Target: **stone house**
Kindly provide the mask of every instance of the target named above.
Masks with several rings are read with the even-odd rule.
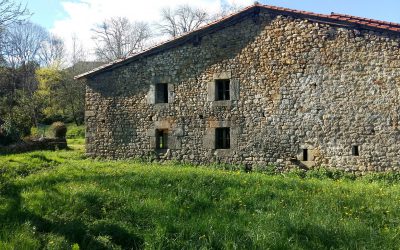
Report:
[[[400,165],[399,98],[400,76],[400,24],[386,22],[339,14],[326,15],[257,4],[199,29],[127,58],[113,62],[76,77],[86,80],[86,149],[88,155],[107,158],[152,157],[197,163],[221,162],[231,164],[246,164],[263,166],[273,164],[279,167],[311,167],[317,165],[336,167],[351,171],[374,171],[397,170]]]

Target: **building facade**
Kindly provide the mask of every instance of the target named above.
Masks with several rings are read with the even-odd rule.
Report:
[[[202,28],[128,58],[113,62],[77,77],[86,79],[86,149],[88,155],[109,158],[152,157],[197,163],[211,163],[246,164],[262,166],[273,164],[279,167],[310,167],[322,165],[353,171],[374,171],[397,170],[400,166],[399,96],[400,80],[400,25],[338,14],[323,15],[257,4]]]

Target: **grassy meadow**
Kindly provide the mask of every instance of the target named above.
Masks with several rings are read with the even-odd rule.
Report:
[[[12,155],[0,156],[0,249],[334,249],[398,249],[400,245],[400,188],[396,175],[373,175],[355,180],[322,172],[304,175],[293,173],[271,175],[260,173],[249,173],[188,165],[147,163],[133,160],[117,161],[107,161],[88,159],[84,156],[83,138],[68,139],[72,149],[53,152],[43,151]]]

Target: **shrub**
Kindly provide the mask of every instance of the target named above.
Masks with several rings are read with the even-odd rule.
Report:
[[[54,137],[59,138],[64,138],[66,137],[67,129],[66,125],[62,122],[55,122],[51,125],[51,129],[53,133]]]
[[[26,131],[22,131],[22,129],[19,129],[14,122],[10,119],[6,119],[6,121],[0,127],[0,145],[7,145],[16,142],[20,140],[21,136],[27,134]]]

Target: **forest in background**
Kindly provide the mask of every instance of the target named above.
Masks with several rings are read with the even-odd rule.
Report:
[[[238,10],[240,6],[230,5],[222,6],[221,10],[216,13],[209,13],[201,9],[186,5],[162,9],[160,13],[160,21],[152,24],[138,21],[133,22],[126,17],[111,17],[95,25],[91,31],[93,39],[96,45],[92,52],[85,50],[82,42],[75,36],[71,37],[72,41],[72,48],[66,48],[66,41],[51,33],[41,26],[30,21],[32,14],[27,7],[12,0],[0,0],[0,145],[6,145],[20,140],[31,135],[31,131],[37,131],[41,126],[45,126],[57,121],[79,125],[84,124],[84,104],[85,84],[81,81],[74,80],[74,76],[90,70],[102,64],[134,54],[158,43],[164,39],[176,37],[184,33],[194,30],[207,23]]]

